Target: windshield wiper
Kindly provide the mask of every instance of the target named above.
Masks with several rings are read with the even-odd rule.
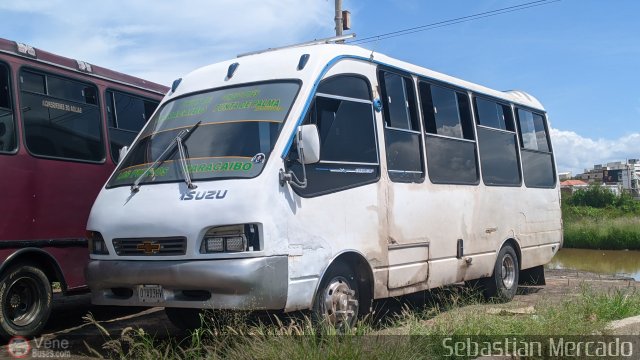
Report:
[[[192,183],[190,172],[188,166],[186,159],[186,153],[185,148],[184,141],[181,137],[177,137],[176,140],[178,151],[179,159],[181,166],[185,182],[189,189],[194,189],[198,187]]]
[[[131,187],[131,192],[135,192],[139,191],[141,181],[148,173],[156,168],[164,162],[173,149],[175,144],[178,146],[179,156],[186,183],[190,189],[195,187],[192,183],[184,155],[184,143],[188,138],[201,123],[201,121],[198,122],[188,129],[184,129],[179,132],[173,140],[169,143],[165,149],[151,165],[145,169],[145,170],[134,182]]]

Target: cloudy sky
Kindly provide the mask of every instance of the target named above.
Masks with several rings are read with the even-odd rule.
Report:
[[[501,90],[514,89],[524,90],[537,97],[547,107],[552,128],[552,138],[560,171],[580,172],[593,164],[640,157],[640,43],[639,0],[563,0],[546,5],[362,45],[370,49],[438,71]],[[330,36],[333,32],[333,0],[184,0],[179,2],[166,0],[115,0],[103,2],[67,0],[0,1],[0,37],[26,43],[42,49],[165,84],[200,66],[233,57],[239,53]],[[402,0],[344,0],[344,8],[352,11],[352,30],[361,38],[526,3],[534,0],[468,0],[446,1]]]

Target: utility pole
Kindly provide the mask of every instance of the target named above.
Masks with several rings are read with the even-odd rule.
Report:
[[[342,5],[342,0],[335,0],[335,30],[336,36],[341,36],[343,33],[343,26]]]

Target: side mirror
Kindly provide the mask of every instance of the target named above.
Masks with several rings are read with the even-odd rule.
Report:
[[[319,162],[320,158],[320,141],[317,126],[313,124],[309,124],[300,126],[298,132],[298,148],[301,152],[300,162],[303,164],[313,164]]]
[[[124,158],[128,152],[129,148],[128,146],[124,146],[119,150],[119,154],[118,163],[120,163]]]
[[[320,141],[317,126],[313,124],[298,126],[296,137],[298,158],[298,159],[302,166],[302,180],[298,179],[293,171],[280,169],[279,174],[279,178],[280,186],[283,186],[287,183],[296,188],[303,189],[307,187],[307,178],[305,165],[319,162],[320,158]]]

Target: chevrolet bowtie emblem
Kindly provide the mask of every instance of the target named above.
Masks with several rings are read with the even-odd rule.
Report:
[[[157,253],[161,250],[161,245],[150,241],[145,241],[142,243],[137,245],[137,250],[141,251],[145,254],[149,254],[148,255]]]

